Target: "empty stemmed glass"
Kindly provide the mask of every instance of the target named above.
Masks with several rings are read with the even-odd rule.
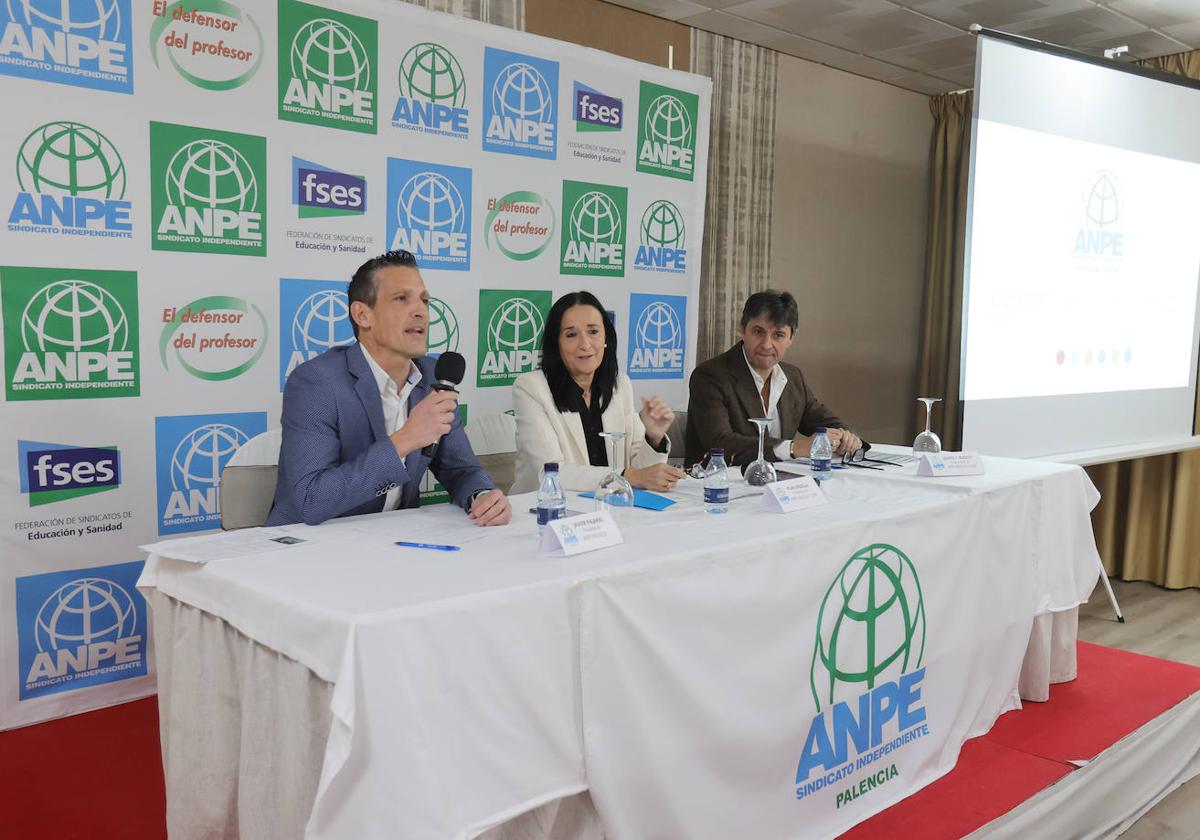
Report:
[[[633,506],[634,496],[632,486],[622,475],[625,432],[600,432],[601,436],[607,440],[609,454],[610,472],[604,476],[594,494],[598,509],[609,508],[614,517],[618,514],[617,508],[629,508]]]
[[[918,434],[914,440],[912,449],[914,453],[937,453],[941,451],[941,442],[939,436],[931,430],[931,417],[933,404],[942,401],[941,398],[918,397],[918,401],[925,404],[925,430]]]
[[[758,427],[758,454],[757,459],[747,466],[744,476],[746,483],[752,486],[764,486],[777,481],[777,473],[772,464],[764,458],[764,440],[765,432],[769,422],[768,418],[747,418]]]

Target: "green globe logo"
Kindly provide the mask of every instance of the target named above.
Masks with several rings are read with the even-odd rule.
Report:
[[[101,133],[84,124],[70,121],[58,121],[45,124],[33,130],[23,141],[17,155],[17,179],[22,192],[40,193],[56,190],[79,196],[107,199],[122,199],[126,188],[126,171],[121,157],[112,142]]]
[[[1086,198],[1086,216],[1089,221],[1101,228],[1114,223],[1118,220],[1120,211],[1117,182],[1115,176],[1110,171],[1101,171],[1094,174],[1089,180]]]
[[[621,242],[623,238],[621,213],[614,200],[605,193],[598,191],[590,191],[582,195],[575,203],[571,211],[570,218],[573,239],[601,243],[613,244]]]
[[[817,636],[810,672],[812,692],[818,712],[840,698],[874,688],[876,683],[919,668],[923,659],[926,620],[921,587],[913,564],[903,552],[891,545],[874,544],[857,551],[843,567],[827,591],[818,615]]]
[[[20,322],[25,349],[30,352],[97,352],[104,353],[125,350],[130,338],[130,329],[125,312],[112,294],[96,284],[79,280],[62,280],[47,285],[32,296],[23,310]]]
[[[694,128],[690,117],[683,103],[677,97],[667,94],[662,94],[654,99],[646,111],[644,126],[646,136],[657,143],[680,147],[691,147]]]
[[[427,353],[438,353],[458,350],[459,338],[459,327],[457,319],[452,309],[443,301],[437,298],[431,297],[428,303],[429,314],[428,323],[428,335]]]
[[[676,205],[666,200],[659,200],[652,203],[643,214],[640,225],[641,239],[643,245],[656,247],[680,249],[684,248],[685,230],[682,213]]]
[[[62,0],[8,0],[9,20],[23,22],[26,26],[55,28],[67,34],[78,35],[96,40],[116,40],[120,37],[122,24],[120,7],[116,0],[88,0],[71,2]]]
[[[502,352],[522,350],[535,350],[539,342],[544,326],[544,320],[542,314],[534,304],[525,298],[512,298],[496,309],[489,320],[487,331],[488,350]]]
[[[369,60],[365,46],[350,28],[335,20],[321,18],[310,21],[300,28],[293,39],[290,54],[291,71],[294,77],[359,90],[368,90],[371,76]]]
[[[210,139],[202,139],[188,143],[177,151],[166,168],[166,191],[168,203],[180,206],[190,206],[241,211],[256,211],[259,203],[259,190],[251,165],[237,149],[223,142]]]
[[[466,99],[466,87],[464,71],[455,56],[447,49],[435,43],[423,42],[414,46],[403,56],[399,68],[399,84],[402,97],[410,99],[418,99],[459,108],[464,107]]]

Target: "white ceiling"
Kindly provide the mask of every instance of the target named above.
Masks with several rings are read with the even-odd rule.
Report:
[[[973,23],[1102,56],[1105,48],[1127,45],[1130,51],[1120,60],[1132,60],[1187,51],[1200,47],[1200,0],[607,0],[616,4],[702,29],[772,48],[778,51],[925,94],[937,94],[973,86],[975,40],[966,30]]]

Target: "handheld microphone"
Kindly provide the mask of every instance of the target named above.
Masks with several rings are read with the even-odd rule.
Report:
[[[435,381],[431,387],[438,391],[452,391],[457,393],[457,385],[461,383],[465,376],[466,368],[465,358],[457,352],[450,351],[440,354],[435,364],[434,375]],[[422,448],[422,454],[429,458],[433,458],[436,454],[439,442],[435,442]]]

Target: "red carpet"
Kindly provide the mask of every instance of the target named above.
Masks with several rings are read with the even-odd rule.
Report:
[[[1003,715],[988,734],[965,743],[953,772],[842,836],[857,840],[879,837],[958,838],[996,818],[1076,768],[1068,761],[1088,759],[1200,689],[1200,669],[1080,642],[1078,680],[1052,688],[1050,701]],[[0,734],[0,840],[35,838],[103,840],[158,840],[165,837],[165,809],[155,700],[148,699]]]
[[[1021,803],[1076,768],[1069,761],[1091,759],[1115,742],[1200,690],[1200,668],[1080,642],[1078,646],[1078,679],[1052,687],[1048,703],[1026,703],[1023,709],[1002,715],[989,733],[965,743],[954,771],[841,836],[852,840],[904,836],[922,837],[926,840],[962,837]]]

